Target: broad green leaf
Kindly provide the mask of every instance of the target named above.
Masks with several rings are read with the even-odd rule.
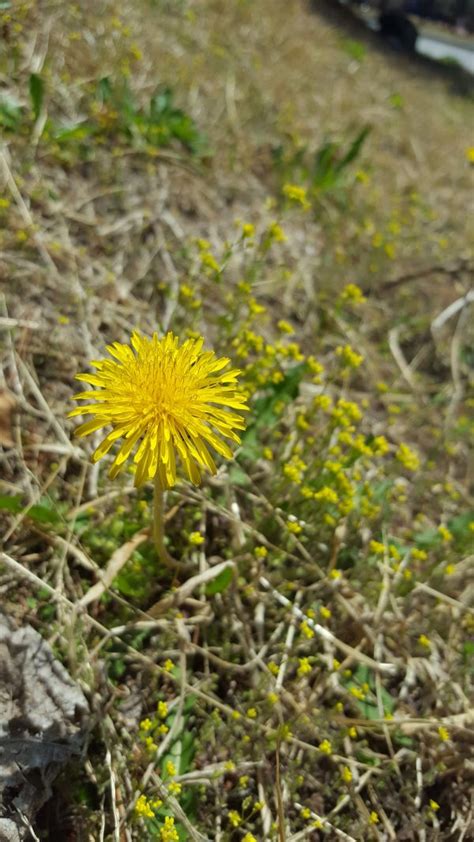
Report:
[[[232,568],[228,567],[223,570],[217,577],[207,584],[205,591],[206,595],[210,596],[225,591],[229,586],[233,578],[234,572]]]

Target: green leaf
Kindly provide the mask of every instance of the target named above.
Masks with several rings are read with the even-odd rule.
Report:
[[[371,130],[371,126],[365,126],[359,133],[351,144],[347,153],[339,162],[337,166],[337,171],[340,172],[356,159],[360,153],[364,143]]]
[[[61,519],[57,513],[46,504],[41,504],[41,503],[32,506],[28,511],[26,516],[40,523],[60,524]]]
[[[21,496],[14,496],[0,495],[0,509],[6,510],[16,514],[20,512],[24,507],[21,500]]]
[[[228,588],[233,578],[234,572],[232,568],[228,567],[223,570],[217,577],[207,584],[205,591],[206,595],[211,596],[224,591]]]
[[[61,522],[61,519],[57,512],[51,507],[51,504],[47,499],[31,506],[27,511],[25,516],[40,523],[48,523],[57,524]],[[19,514],[26,509],[26,505],[24,504],[20,495],[12,496],[2,495],[0,498],[0,509],[7,510],[14,514]]]
[[[0,102],[0,126],[3,126],[6,130],[16,131],[19,127],[21,121],[23,109],[15,100],[3,96]]]
[[[41,77],[35,73],[31,73],[29,80],[29,91],[35,120],[37,120],[42,108],[44,97],[44,83]]]

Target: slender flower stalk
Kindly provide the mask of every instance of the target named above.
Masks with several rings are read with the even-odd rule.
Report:
[[[109,452],[117,441],[120,445],[109,471],[112,479],[124,468],[129,458],[133,459],[136,488],[149,481],[155,482],[154,537],[158,553],[166,564],[170,559],[164,545],[163,506],[163,491],[174,486],[177,479],[177,464],[181,463],[188,478],[196,485],[200,483],[202,470],[207,470],[215,475],[217,468],[208,446],[225,458],[232,458],[232,450],[222,437],[239,444],[238,431],[245,429],[245,421],[238,411],[248,410],[245,396],[239,391],[237,380],[240,370],[224,371],[230,362],[229,358],[219,358],[211,351],[203,351],[204,338],[186,340],[180,347],[178,337],[170,332],[160,340],[155,332],[151,340],[135,330],[131,337],[131,346],[116,342],[106,348],[112,358],[91,362],[97,373],[80,373],[75,378],[97,388],[75,394],[74,399],[80,401],[96,401],[74,409],[68,416],[92,415],[92,419],[80,425],[74,434],[84,436],[108,427],[112,427],[92,455],[92,461],[97,462]]]

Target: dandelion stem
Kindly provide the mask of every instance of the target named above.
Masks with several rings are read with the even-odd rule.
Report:
[[[154,481],[153,523],[153,537],[158,556],[164,565],[168,567],[174,567],[176,563],[167,551],[164,541],[164,490],[160,480],[159,474],[157,471]]]

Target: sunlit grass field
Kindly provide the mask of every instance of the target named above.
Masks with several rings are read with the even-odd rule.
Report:
[[[46,639],[91,706],[84,751],[57,779],[52,797],[32,822],[38,839],[275,842],[303,840],[468,840],[472,831],[469,778],[472,767],[472,566],[474,515],[469,485],[473,397],[472,269],[473,109],[465,80],[385,49],[375,39],[337,28],[316,4],[272,0],[0,3],[0,299],[1,589],[4,608],[20,625],[29,623]],[[194,486],[178,458],[177,483],[164,494],[164,552],[153,544],[153,483],[137,483],[133,457],[113,480],[107,475],[119,447],[90,462],[105,433],[73,437],[80,419],[70,418],[78,374],[105,357],[112,342],[127,344],[134,332],[198,341],[237,368],[246,424],[229,457],[212,450],[218,470]]]

